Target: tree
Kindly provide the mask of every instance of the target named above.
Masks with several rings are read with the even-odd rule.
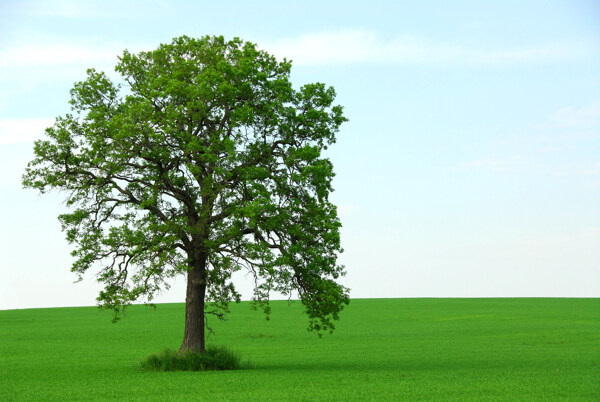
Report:
[[[348,289],[335,282],[345,271],[336,261],[340,251],[340,225],[335,206],[328,201],[333,175],[332,163],[320,153],[335,141],[335,134],[345,120],[341,106],[332,106],[336,91],[318,82],[294,90],[289,79],[291,62],[279,61],[252,43],[209,36],[198,39],[182,36],[152,51],[133,54],[124,50],[115,69],[124,79],[116,85],[102,72],[89,69],[86,80],[76,83],[71,91],[71,113],[57,118],[53,127],[46,129],[47,138],[34,143],[35,158],[28,164],[22,185],[44,192],[55,188],[66,192],[69,212],[58,216],[69,242],[74,245],[72,270],[80,279],[92,267],[98,268],[98,280],[104,287],[97,298],[99,306],[114,310],[116,321],[128,304],[141,299],[148,302],[177,275],[187,275],[185,330],[181,350],[204,351],[206,314],[224,318],[230,301],[241,299],[231,280],[233,272],[247,268],[254,278],[254,303],[269,315],[269,295],[273,290],[288,296],[296,290],[309,318],[309,329],[317,332],[332,331],[342,309],[349,301]]]

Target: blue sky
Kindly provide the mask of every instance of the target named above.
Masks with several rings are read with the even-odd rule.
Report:
[[[337,144],[328,151],[337,172],[332,199],[341,210],[343,254],[340,258],[349,273],[344,279],[353,297],[470,297],[515,296],[600,297],[600,4],[596,1],[400,2],[305,1],[301,2],[67,1],[0,1],[0,309],[94,304],[98,288],[91,273],[82,284],[72,284],[69,250],[56,218],[63,208],[59,192],[42,197],[20,187],[20,176],[32,153],[32,143],[57,116],[68,112],[68,92],[74,82],[84,77],[86,68],[93,67],[113,75],[117,55],[127,48],[131,51],[149,50],[180,35],[199,36],[214,34],[243,38],[280,57],[293,59],[292,79],[295,85],[318,81],[334,86],[350,120],[340,131]],[[184,301],[184,281],[182,277],[158,301]],[[249,297],[251,282],[241,274],[235,279],[244,295]]]

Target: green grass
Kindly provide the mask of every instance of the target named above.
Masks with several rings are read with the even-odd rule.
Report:
[[[140,363],[143,370],[164,371],[196,371],[219,370],[230,370],[239,369],[243,367],[240,363],[241,359],[238,353],[230,350],[225,347],[218,347],[213,345],[209,345],[204,353],[200,353],[191,351],[180,353],[172,349],[166,349],[162,352],[158,354],[153,354],[149,356]],[[247,364],[248,368],[251,365]]]
[[[288,307],[287,302],[273,302],[272,321],[265,321],[262,314],[250,310],[247,303],[234,306],[228,322],[211,322],[216,334],[208,341],[240,352],[241,358],[252,362],[252,368],[232,371],[176,372],[157,372],[141,370],[140,361],[149,355],[168,348],[178,349],[183,335],[184,309],[182,304],[159,305],[156,311],[135,305],[121,322],[112,325],[110,312],[100,312],[95,308],[67,308],[0,311],[0,400],[27,400],[31,399],[128,400],[366,400],[600,400],[600,299],[354,299],[343,313],[335,334],[321,339],[306,331],[306,318],[297,302]]]

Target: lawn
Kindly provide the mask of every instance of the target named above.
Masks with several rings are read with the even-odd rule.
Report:
[[[112,325],[110,312],[100,312],[94,307],[16,310],[0,311],[0,400],[95,400],[177,400],[194,399],[217,400],[587,400],[600,400],[600,299],[354,299],[344,311],[335,333],[320,338],[306,331],[307,320],[299,303],[273,302],[272,320],[266,321],[261,313],[250,310],[248,302],[233,306],[228,322],[212,322],[215,332],[208,342],[231,347],[253,364],[249,369],[225,372],[149,372],[141,370],[139,362],[148,355],[169,348],[178,349],[183,333],[184,307],[181,303],[158,305],[156,312],[143,306],[133,306],[122,321]]]

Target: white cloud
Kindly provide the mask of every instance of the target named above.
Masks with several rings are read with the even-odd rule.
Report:
[[[506,49],[478,49],[445,43],[433,43],[424,39],[406,35],[386,41],[372,32],[362,31],[340,31],[337,32],[314,33],[295,38],[285,38],[274,41],[261,41],[263,48],[280,58],[286,57],[293,60],[295,65],[338,65],[358,63],[434,64],[479,65],[524,63],[567,58],[583,53],[581,48],[549,47]],[[13,68],[75,64],[87,65],[108,64],[113,65],[126,46],[118,43],[96,43],[84,44],[62,39],[50,41],[46,40],[25,43],[15,47],[0,50],[0,68]],[[82,6],[68,2],[58,2],[65,7],[57,9],[56,13],[76,15]],[[146,48],[137,46],[130,50],[135,52]]]
[[[549,144],[545,146],[539,151],[542,153],[549,153],[554,151],[555,149],[554,145],[553,144]]]
[[[469,163],[468,162],[468,166],[481,169],[494,171],[498,172],[503,171],[507,171],[517,166],[521,159],[521,155],[514,155],[509,157],[503,158],[489,158],[476,160]]]
[[[131,16],[142,18],[152,16],[163,16],[166,14],[174,14],[177,9],[171,2],[159,0],[130,0],[126,2],[115,0],[105,0],[101,2],[95,1],[65,0],[42,0],[22,5],[21,12],[28,15],[45,18],[86,19],[111,18],[131,18]]]
[[[317,65],[362,63],[366,62],[410,64],[419,63],[438,63],[466,65],[493,64],[507,64],[535,62],[568,58],[584,53],[582,48],[576,47],[547,46],[539,47],[525,47],[513,49],[479,49],[444,43],[432,43],[426,40],[410,36],[401,36],[386,42],[372,32],[360,31],[341,31],[309,34],[298,38],[286,38],[271,42],[266,41],[264,48],[278,57],[292,59],[296,65]]]
[[[86,3],[66,0],[53,0],[51,1],[40,1],[35,3],[29,7],[29,13],[36,16],[49,17],[80,18],[89,14],[91,10],[90,5]]]
[[[572,164],[571,166],[564,167],[557,171],[556,175],[561,177],[582,176],[600,176],[600,161],[596,161],[598,162]]]
[[[59,65],[79,64],[83,65],[102,64],[116,64],[118,55],[122,53],[123,48],[120,46],[109,46],[101,48],[96,48],[89,46],[66,43],[57,43],[48,45],[36,44],[27,44],[23,46],[0,51],[0,68],[44,67]]]
[[[595,101],[584,107],[576,108],[578,107],[569,106],[561,107],[552,114],[547,122],[536,126],[536,128],[594,128],[600,126],[600,101]]]
[[[35,119],[6,119],[0,120],[0,145],[4,145],[31,142],[42,137],[46,128],[51,127],[54,123],[54,119],[42,118]]]
[[[515,240],[521,254],[529,254],[534,257],[544,255],[551,258],[561,256],[567,258],[574,255],[574,251],[577,249],[579,256],[587,254],[596,256],[586,260],[587,264],[591,266],[597,259],[600,255],[600,250],[597,246],[600,242],[600,227],[596,226],[592,226],[576,232],[561,234],[546,234],[535,237],[525,237]]]
[[[514,155],[509,157],[499,158],[492,157],[474,160],[462,165],[461,168],[473,169],[494,172],[506,172],[511,173],[536,172],[539,174],[543,174],[560,177],[600,177],[600,160],[580,161],[567,161],[555,160],[558,158],[539,158],[539,155],[531,154],[523,158],[519,155]],[[543,154],[550,151],[543,149],[538,154]]]
[[[358,210],[359,210],[359,206],[352,204],[339,204],[338,207],[338,212],[339,216],[345,216],[349,215]]]
[[[374,34],[357,31],[344,31],[346,32],[332,33],[309,34],[298,38],[286,38],[271,43],[267,42],[265,48],[279,57],[287,57],[292,59],[298,64],[343,64],[364,61],[371,59],[376,58],[381,49],[376,49],[373,45],[377,40]]]

